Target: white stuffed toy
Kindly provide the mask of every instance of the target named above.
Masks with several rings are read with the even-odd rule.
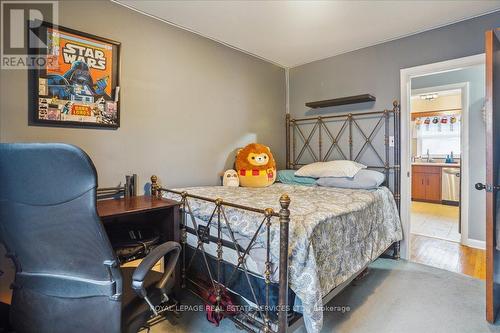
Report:
[[[223,186],[234,187],[239,187],[239,179],[238,175],[236,171],[232,169],[226,170],[223,176]]]

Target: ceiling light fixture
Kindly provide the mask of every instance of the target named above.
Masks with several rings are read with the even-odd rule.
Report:
[[[438,96],[438,94],[436,93],[430,93],[428,94],[423,94],[419,95],[420,99],[426,100],[427,101],[431,101],[437,98]]]

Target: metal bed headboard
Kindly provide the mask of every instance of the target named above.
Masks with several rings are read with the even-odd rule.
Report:
[[[386,177],[386,184],[392,191],[399,210],[400,206],[400,109],[398,101],[393,101],[393,108],[380,111],[357,112],[337,115],[299,118],[290,118],[290,114],[286,114],[286,169],[295,169],[312,162],[325,161],[340,159],[362,162],[363,155],[369,150],[373,152],[376,162],[370,164],[367,168],[383,170]],[[375,139],[383,127],[383,153],[380,152]],[[303,161],[307,150],[311,159],[307,162]],[[332,127],[334,123],[341,126],[337,129]],[[363,128],[362,123],[368,124],[368,128]],[[345,145],[342,144],[342,139],[346,137]],[[340,158],[334,158],[335,151]],[[307,127],[311,128],[306,137]],[[394,139],[391,143],[391,130]],[[354,135],[359,132],[359,136]]]

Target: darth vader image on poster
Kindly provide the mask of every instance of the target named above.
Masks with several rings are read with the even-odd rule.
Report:
[[[66,124],[86,126],[109,127],[115,128],[119,127],[119,98],[118,71],[119,43],[109,40],[61,27],[55,27],[45,24],[45,32],[47,36],[46,65],[36,72],[35,80],[37,85],[37,107],[34,111],[34,122],[62,125]]]

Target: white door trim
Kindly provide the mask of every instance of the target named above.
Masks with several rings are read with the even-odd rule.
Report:
[[[410,238],[410,218],[411,188],[411,145],[410,112],[411,82],[412,78],[453,71],[473,66],[480,65],[485,63],[485,54],[479,54],[477,55],[424,65],[402,69],[400,70],[401,98],[401,204],[401,217],[403,229],[404,239],[401,244],[401,257],[405,259],[409,259]],[[462,173],[467,175],[462,179],[462,184],[461,188],[468,189],[468,148],[464,149],[464,144],[468,144],[468,135],[466,140],[464,131],[468,131],[468,120],[462,123],[462,134],[461,140],[463,156],[462,166],[465,166]],[[462,241],[465,245],[468,241],[468,222],[467,229],[462,228]],[[465,94],[462,92],[462,101],[463,105],[468,107],[468,85]],[[463,195],[461,199],[462,203],[467,202],[467,215],[468,213],[468,191],[461,191]],[[467,103],[464,103],[464,98],[467,98]],[[462,212],[462,219],[465,213]],[[465,123],[466,128],[463,127]]]

